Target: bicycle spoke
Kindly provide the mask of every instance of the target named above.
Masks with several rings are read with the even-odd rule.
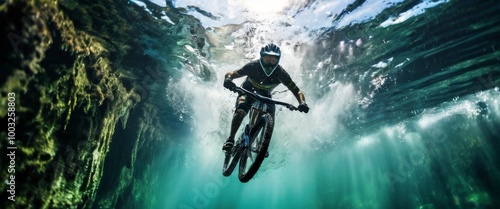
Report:
[[[250,159],[252,163],[252,165],[255,160],[253,154],[254,153],[250,151],[249,154],[249,159]]]

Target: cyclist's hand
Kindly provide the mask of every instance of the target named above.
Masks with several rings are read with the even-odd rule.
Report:
[[[290,110],[293,111],[297,110],[299,109],[294,106],[290,104],[290,105],[285,106]]]
[[[306,103],[302,103],[298,106],[298,110],[301,112],[307,113],[309,112],[309,108]]]
[[[223,86],[228,89],[232,91],[234,91],[235,87],[236,89],[236,84],[229,79],[226,79],[224,82]]]

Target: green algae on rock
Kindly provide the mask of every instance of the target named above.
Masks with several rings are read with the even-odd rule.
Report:
[[[155,144],[167,140],[168,130],[161,124],[158,111],[169,111],[159,104],[164,100],[154,93],[164,88],[169,77],[179,74],[180,68],[188,62],[202,63],[196,55],[186,58],[181,54],[193,54],[192,50],[199,52],[205,45],[204,30],[196,19],[167,8],[160,8],[150,4],[149,7],[167,12],[172,20],[178,23],[174,25],[153,17],[143,8],[125,1],[113,2],[101,1],[97,2],[55,1],[40,0],[18,1],[10,0],[0,5],[0,27],[2,31],[0,66],[2,73],[0,80],[0,106],[6,107],[8,100],[7,94],[13,91],[16,95],[16,113],[18,117],[16,127],[16,187],[15,202],[1,201],[0,208],[90,208],[96,205],[114,207],[119,196],[126,196],[134,190],[132,180],[134,172],[147,172],[148,164],[137,160],[146,156],[150,150],[158,148]],[[105,162],[110,154],[109,146],[114,139],[129,145],[124,156],[112,159],[120,173],[109,171],[108,175],[113,176],[116,181],[107,182],[107,188],[100,188],[105,197],[95,198],[103,177],[106,173]],[[10,175],[6,170],[1,170],[0,178],[8,179]],[[212,79],[211,70],[208,65],[204,73],[208,79]],[[0,112],[0,118],[7,119],[7,110],[2,108]],[[0,137],[6,138],[7,134],[2,128]],[[0,143],[0,149],[5,150],[7,145]],[[1,189],[7,191],[7,185],[2,184]],[[7,159],[2,155],[2,163],[7,163]],[[1,197],[7,199],[5,191]],[[125,139],[121,136],[132,134]],[[153,69],[149,66],[160,66]],[[132,118],[134,123],[128,123]]]

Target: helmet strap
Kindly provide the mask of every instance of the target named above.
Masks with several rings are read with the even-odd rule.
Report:
[[[259,64],[260,62],[261,67],[266,75],[267,76],[269,77],[274,71],[277,68],[278,64],[274,65],[275,66],[264,67],[264,65],[262,63],[262,59],[259,59]],[[270,70],[265,70],[267,69],[272,69]],[[270,71],[269,73],[267,72]]]

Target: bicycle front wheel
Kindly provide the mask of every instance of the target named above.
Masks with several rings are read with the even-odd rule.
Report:
[[[266,155],[268,148],[272,135],[274,124],[274,120],[270,114],[267,113],[259,118],[254,127],[250,130],[249,137],[250,138],[248,146],[243,148],[242,150],[239,168],[239,178],[241,182],[247,182],[253,177],[260,167]]]
[[[232,153],[226,153],[225,156],[223,167],[223,175],[227,177],[228,176],[230,176],[236,166],[237,163],[240,158],[242,149],[240,144],[241,142],[241,140],[236,143],[231,152]]]

